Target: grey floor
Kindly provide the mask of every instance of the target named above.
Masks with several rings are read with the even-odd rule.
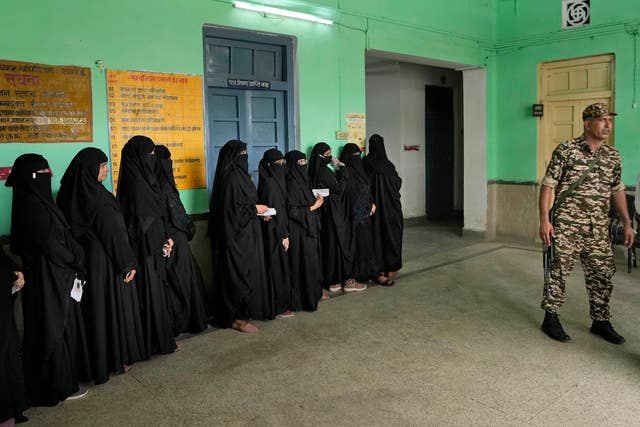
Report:
[[[228,330],[216,330],[180,341],[182,352],[136,364],[130,372],[91,389],[88,397],[54,407],[29,409],[30,426],[122,425],[285,426],[365,426],[532,425],[569,426],[640,425],[640,332],[637,327],[640,304],[640,269],[627,274],[622,251],[616,254],[619,265],[613,300],[614,326],[628,339],[626,344],[616,347],[589,333],[588,304],[579,268],[568,283],[568,301],[560,315],[573,342],[566,345],[549,340],[540,330],[541,256],[535,248],[462,239],[451,228],[421,225],[406,228],[404,268],[395,288],[372,287],[362,294],[341,296],[322,303],[318,312],[266,323],[257,322],[261,332],[251,336]]]

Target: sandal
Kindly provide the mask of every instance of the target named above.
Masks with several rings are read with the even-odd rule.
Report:
[[[383,275],[377,278],[376,281],[379,284],[386,287],[392,286],[396,283],[394,281],[390,279]]]

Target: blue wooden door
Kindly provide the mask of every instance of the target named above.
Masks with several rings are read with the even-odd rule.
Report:
[[[249,171],[256,185],[258,181],[258,164],[267,149],[276,148],[284,153],[289,149],[291,140],[291,114],[287,104],[291,89],[291,73],[287,73],[287,46],[282,44],[217,37],[205,37],[205,69],[207,88],[208,142],[207,147],[208,183],[211,188],[220,149],[230,139],[239,139],[246,142],[249,159]],[[262,89],[246,88],[232,88],[232,82],[239,81],[263,84]]]
[[[234,139],[239,139],[247,143],[247,149],[249,157],[249,171],[256,185],[258,181],[258,166],[264,152],[272,147],[284,152],[286,148],[286,125],[283,93],[276,91],[258,91],[218,88],[209,88],[208,92],[209,134],[209,158],[214,172],[220,150],[227,141]],[[209,174],[211,180],[214,174]]]

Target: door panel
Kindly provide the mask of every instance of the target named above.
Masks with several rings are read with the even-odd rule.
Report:
[[[283,81],[283,46],[264,43],[252,43],[235,40],[216,38],[207,38],[206,47],[206,53],[208,58],[206,72],[217,77],[250,79],[274,81]]]
[[[541,64],[540,69],[540,100],[544,105],[544,115],[539,121],[538,158],[538,179],[543,177],[552,154],[557,145],[566,140],[579,136],[583,133],[582,111],[590,104],[598,102],[604,102],[613,107],[613,93],[614,83],[613,78],[614,58],[611,54],[601,56],[574,59]],[[614,138],[613,133],[607,144],[613,145]]]
[[[542,156],[543,156],[543,170],[540,175],[543,176],[553,152],[557,145],[565,141],[581,135],[583,131],[582,111],[589,105],[593,103],[600,102],[610,104],[611,100],[603,98],[595,98],[584,100],[573,100],[557,102],[550,102],[544,106],[548,111],[544,114],[549,116],[544,122],[544,143]],[[614,141],[612,137],[607,143]]]
[[[209,95],[209,122],[210,136],[209,153],[211,164],[215,168],[221,147],[228,141],[232,139],[239,139],[247,143],[247,148],[249,159],[249,172],[257,185],[259,163],[265,151],[270,148],[276,148],[284,152],[286,148],[285,133],[286,125],[283,93],[278,91],[256,91],[218,88],[210,87],[208,91]]]

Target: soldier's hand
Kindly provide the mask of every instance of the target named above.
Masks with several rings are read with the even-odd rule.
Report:
[[[631,225],[627,224],[624,228],[624,234],[625,238],[624,245],[628,248],[629,248],[634,244],[635,238],[635,232],[631,226]]]
[[[555,238],[555,232],[552,224],[548,220],[541,223],[539,229],[539,236],[543,242],[547,247],[551,245],[552,238]]]

